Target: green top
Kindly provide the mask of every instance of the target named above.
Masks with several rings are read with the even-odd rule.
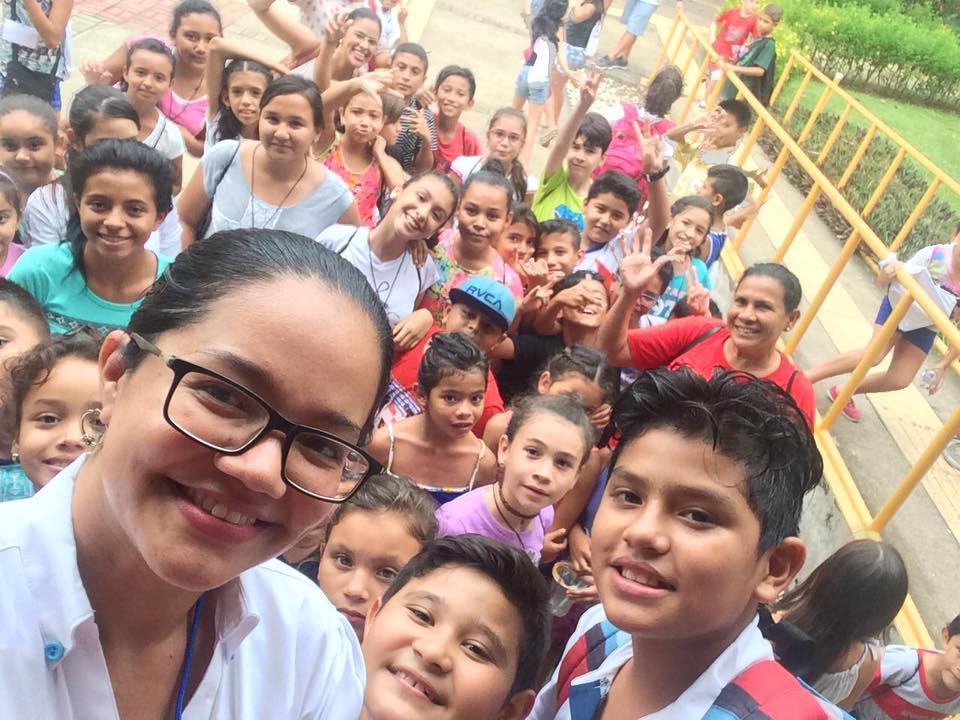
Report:
[[[567,168],[563,166],[551,176],[544,175],[541,179],[540,186],[535,195],[532,205],[532,210],[539,223],[556,218],[569,220],[575,224],[582,233],[584,226],[584,198],[575,193],[568,180]]]

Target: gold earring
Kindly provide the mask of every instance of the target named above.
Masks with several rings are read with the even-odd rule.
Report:
[[[105,428],[100,418],[100,408],[94,408],[85,412],[81,418],[81,442],[85,447],[86,451],[90,453],[94,452],[99,448],[102,443]]]

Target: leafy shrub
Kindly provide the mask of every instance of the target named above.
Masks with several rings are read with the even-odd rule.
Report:
[[[886,246],[893,241],[926,190],[931,179],[928,173],[908,157],[902,164],[866,221]],[[889,167],[898,150],[896,145],[881,135],[876,135],[855,172],[842,192],[850,204],[859,211],[863,209]],[[945,242],[960,219],[956,212],[941,198],[935,196],[899,249],[900,257],[909,257],[922,247]],[[838,183],[866,133],[864,128],[846,125],[820,170],[834,183]],[[818,118],[802,147],[810,157],[816,158],[838,120],[838,116],[824,112]],[[827,199],[821,196],[816,211],[836,235],[844,241],[852,229],[839,212]],[[787,102],[778,102],[773,111],[790,135],[796,138],[811,115],[808,109],[799,106],[787,124],[782,119]],[[812,186],[812,179],[791,158],[783,172],[795,186],[806,193]],[[766,130],[760,146],[773,157],[780,151],[781,143]]]
[[[928,6],[919,3],[903,11],[898,0],[862,0],[855,2],[832,0],[817,4],[804,0],[783,0],[786,21],[815,64],[828,74],[842,72],[846,77],[845,84],[870,88],[881,93],[955,108],[960,98],[960,37],[934,16]]]

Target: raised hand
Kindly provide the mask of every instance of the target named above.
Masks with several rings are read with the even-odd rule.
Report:
[[[651,131],[649,127],[642,127],[634,120],[633,125],[640,145],[643,164],[644,172],[649,173],[656,173],[661,171],[665,165],[662,138]]]
[[[366,93],[379,99],[379,94],[388,90],[392,87],[394,80],[393,72],[389,69],[379,69],[362,74],[359,79],[361,91]]]
[[[332,15],[324,29],[324,34],[326,41],[334,47],[338,46],[351,22],[347,18],[346,12]]]
[[[579,83],[580,95],[580,104],[586,107],[590,107],[596,99],[599,87],[603,78],[603,71],[596,67],[591,69],[584,79]]]
[[[673,256],[666,254],[662,255],[655,261],[651,260],[651,252],[653,244],[651,230],[645,226],[641,231],[632,233],[629,239],[626,235],[620,239],[624,256],[620,263],[619,270],[620,281],[622,289],[631,295],[639,295],[652,278],[656,276],[662,266],[674,260]]]
[[[566,547],[567,543],[566,536],[567,530],[564,528],[558,528],[547,533],[544,538],[543,548],[541,554],[541,562],[548,562],[556,558]]]
[[[695,315],[706,316],[710,316],[710,295],[709,290],[700,283],[695,266],[691,265],[686,272],[687,289],[686,294],[687,303],[691,310]]]
[[[550,300],[553,294],[553,286],[557,281],[548,281],[547,284],[534,287],[525,294],[518,309],[520,313],[527,313],[538,312],[546,306]]]
[[[88,61],[81,66],[81,72],[87,85],[108,85],[112,84],[112,75],[102,64],[96,61]]]
[[[526,287],[529,288],[545,285],[550,281],[550,272],[546,262],[547,261],[530,258],[520,264],[527,280]]]

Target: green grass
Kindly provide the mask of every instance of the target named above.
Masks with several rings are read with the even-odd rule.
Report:
[[[847,90],[856,98],[917,149],[955,179],[960,180],[960,154],[956,150],[956,138],[960,136],[960,114],[953,113],[881,97],[855,90]],[[801,103],[808,108],[814,108],[824,87],[815,79],[809,84]],[[801,74],[796,70],[783,89],[781,96],[786,102],[796,92],[801,80]],[[942,189],[938,195],[960,212],[960,198],[951,191]],[[832,97],[825,111],[839,116],[846,104],[840,98]],[[870,123],[859,113],[854,110],[848,122],[865,127]]]

